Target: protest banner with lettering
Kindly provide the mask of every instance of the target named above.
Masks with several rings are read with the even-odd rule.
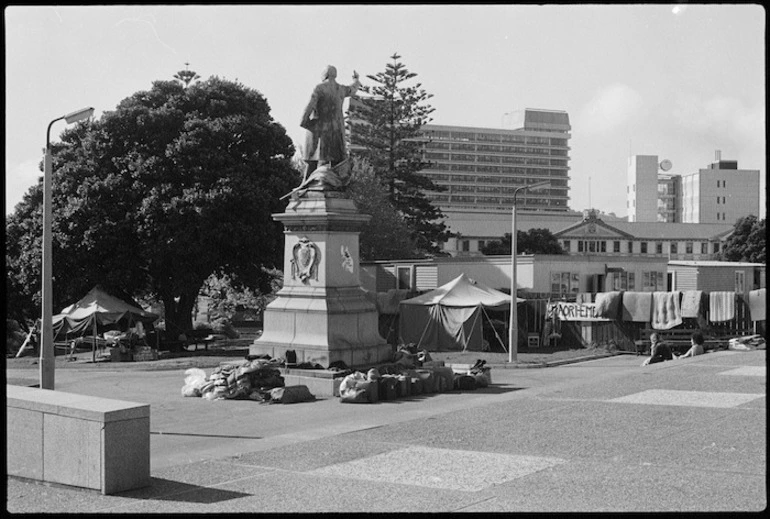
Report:
[[[612,319],[598,316],[596,310],[594,303],[555,302],[547,304],[546,318],[551,319],[555,317],[560,320],[565,321],[609,321]]]

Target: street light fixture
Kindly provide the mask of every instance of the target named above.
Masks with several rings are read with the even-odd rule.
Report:
[[[509,358],[508,362],[512,363],[517,361],[518,339],[517,297],[516,289],[517,285],[516,280],[516,257],[517,253],[516,240],[517,235],[516,222],[516,197],[520,191],[524,190],[537,188],[550,185],[550,181],[544,181],[533,184],[516,188],[513,195],[512,218],[512,227],[511,240],[512,244],[511,261],[511,303],[509,329]]]
[[[54,390],[54,380],[55,354],[53,340],[52,309],[52,157],[50,147],[50,133],[52,125],[57,121],[64,120],[69,124],[85,120],[92,116],[95,108],[89,107],[68,114],[50,121],[47,129],[44,165],[43,208],[42,276],[42,305],[40,359],[40,388]]]

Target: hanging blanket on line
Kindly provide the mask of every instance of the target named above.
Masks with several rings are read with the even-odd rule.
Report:
[[[651,328],[659,330],[666,330],[682,324],[682,319],[679,299],[680,293],[678,290],[673,292],[654,292],[652,297],[653,305]]]
[[[681,306],[681,313],[683,318],[696,318],[703,314],[704,309],[701,303],[703,295],[703,291],[697,290],[687,290],[683,292]]]
[[[612,292],[596,293],[595,306],[596,316],[609,318],[614,320],[618,318],[621,303],[622,293],[618,291],[610,291]]]
[[[752,321],[761,321],[766,320],[766,288],[749,291],[749,306],[751,318]]]
[[[719,322],[731,321],[735,316],[735,291],[717,291],[715,292],[710,292],[709,320],[714,323]]]
[[[634,322],[650,322],[652,313],[652,292],[623,292],[622,301],[622,320]]]

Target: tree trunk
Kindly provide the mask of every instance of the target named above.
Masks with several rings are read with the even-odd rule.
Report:
[[[177,302],[174,297],[168,297],[163,300],[165,312],[166,330],[168,338],[175,340],[180,334],[185,333],[192,329],[192,310],[195,303],[197,292],[196,293],[178,296],[180,300]]]

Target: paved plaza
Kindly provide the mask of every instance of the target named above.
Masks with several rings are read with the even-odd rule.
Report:
[[[180,396],[184,372],[127,372],[60,370],[56,376],[56,390],[151,404],[152,486],[108,497],[91,491],[8,479],[7,509],[12,512],[158,513],[285,512],[372,512],[761,511],[767,507],[766,464],[766,355],[764,350],[745,352],[726,351],[641,367],[641,357],[624,355],[542,369],[493,369],[491,387],[474,391],[434,394],[372,404],[342,404],[334,397],[293,405],[272,405],[246,401],[214,401]],[[7,371],[8,378],[30,376],[22,370]]]

